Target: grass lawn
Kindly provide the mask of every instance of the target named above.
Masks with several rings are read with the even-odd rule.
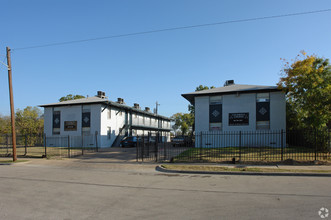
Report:
[[[237,162],[240,158],[241,161],[267,161],[274,162],[282,160],[282,152],[281,148],[263,147],[265,148],[242,147],[240,152],[239,147],[226,147],[224,148],[191,148],[179,154],[173,158],[173,162],[189,162],[196,161],[213,162],[217,162],[232,161],[233,158],[235,158]],[[305,148],[306,149],[292,148],[284,148],[283,153],[283,160],[291,159],[301,161],[311,161],[315,160],[315,155],[314,150]],[[331,156],[330,153],[317,153],[317,160],[321,160],[326,161],[331,160]]]
[[[269,172],[282,172],[307,173],[331,173],[331,170],[313,170],[293,169],[288,169],[270,168],[266,168],[246,167],[226,167],[218,166],[198,165],[171,165],[165,164],[167,165],[160,165],[164,168],[169,170],[190,171],[198,171],[219,172]]]

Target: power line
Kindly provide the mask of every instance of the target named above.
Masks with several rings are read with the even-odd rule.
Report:
[[[269,16],[260,17],[244,19],[234,20],[219,22],[203,24],[194,25],[177,27],[171,28],[161,29],[146,31],[130,33],[124,34],[107,36],[101,37],[93,38],[78,40],[69,41],[54,43],[38,45],[18,48],[11,49],[14,50],[22,50],[38,48],[56,46],[63,45],[93,41],[109,39],[114,38],[118,38],[131,36],[149,34],[161,32],[180,30],[187,29],[198,28],[203,27],[220,25],[236,23],[255,21],[262,20],[280,18],[285,17],[289,17],[303,15],[321,13],[326,12],[330,12],[331,10],[331,9],[323,9],[325,10],[320,10],[304,12],[295,13],[279,15]]]
[[[3,64],[1,65],[0,66],[0,70],[2,66],[6,66],[8,70],[8,67],[6,63],[5,65],[5,59],[6,61],[7,57],[0,54],[0,58],[2,55],[4,58],[2,62],[0,60],[0,64]]]

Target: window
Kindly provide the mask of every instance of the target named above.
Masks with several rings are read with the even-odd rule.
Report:
[[[90,127],[91,117],[91,113],[87,111],[84,111],[83,109],[82,116],[82,127]]]
[[[270,98],[269,93],[257,93],[256,98],[256,129],[259,130],[269,130],[270,128]]]
[[[61,118],[61,114],[60,111],[53,111],[53,132],[52,130],[53,135],[59,135],[60,133]]]
[[[211,96],[209,100],[209,128],[211,131],[214,130],[221,130],[222,128],[222,96]]]
[[[90,109],[83,109],[82,112],[82,133],[85,137],[85,135],[90,135],[91,118],[91,114]]]

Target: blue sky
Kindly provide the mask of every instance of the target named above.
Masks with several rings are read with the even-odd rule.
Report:
[[[4,62],[7,45],[12,49],[13,85],[14,89],[15,109],[56,102],[60,97],[68,94],[95,95],[98,90],[104,91],[111,101],[121,96],[129,106],[138,103],[143,107],[147,106],[153,109],[157,100],[160,104],[159,113],[166,116],[179,112],[187,112],[188,103],[180,94],[194,91],[196,86],[203,85],[221,87],[226,79],[234,79],[237,84],[274,85],[278,82],[283,64],[280,58],[293,59],[301,50],[326,58],[331,58],[331,12],[229,24],[140,35],[40,48],[21,50],[15,48],[78,40],[184,26],[277,15],[327,9],[331,9],[331,0],[268,0],[203,0],[147,0],[99,1],[69,0],[45,1],[3,0],[1,4],[0,58]],[[6,115],[10,113],[7,70],[1,63],[0,70],[0,114]]]

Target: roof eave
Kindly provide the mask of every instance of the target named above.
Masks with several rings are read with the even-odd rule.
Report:
[[[184,97],[187,100],[193,105],[194,105],[194,98],[198,96],[209,96],[224,95],[237,94],[248,93],[265,92],[278,92],[282,91],[281,89],[277,88],[268,88],[264,89],[259,89],[249,90],[233,91],[219,92],[201,93],[193,93],[181,94],[183,98]]]
[[[108,105],[111,106],[128,110],[141,113],[152,116],[154,117],[163,119],[168,120],[170,121],[171,119],[167,117],[161,115],[157,115],[150,112],[146,112],[146,111],[140,109],[136,109],[132,107],[114,102],[107,100],[103,100],[105,101],[86,102],[74,103],[57,103],[42,105],[37,105],[40,107],[61,107],[66,106],[81,105],[85,105],[100,104],[108,106]]]

